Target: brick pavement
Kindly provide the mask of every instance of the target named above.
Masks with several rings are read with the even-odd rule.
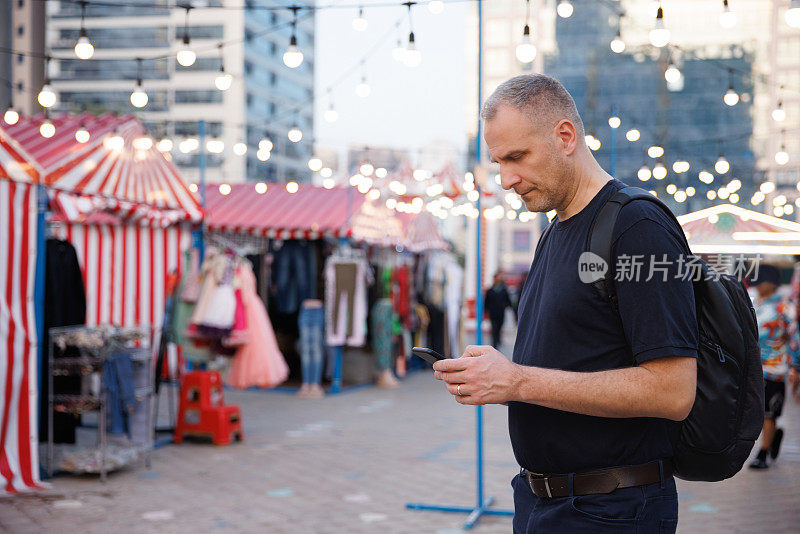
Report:
[[[157,533],[200,532],[340,533],[427,533],[448,534],[460,532],[463,515],[405,510],[406,501],[466,505],[475,502],[474,457],[475,408],[459,406],[427,372],[410,375],[396,391],[364,388],[319,400],[300,400],[289,394],[227,391],[227,401],[242,405],[246,441],[223,448],[197,442],[163,447],[154,452],[152,469],[136,468],[112,474],[104,485],[95,477],[57,477],[49,491],[0,500],[0,533]],[[680,533],[770,533],[800,531],[800,408],[790,403],[781,421],[787,432],[783,453],[774,467],[766,472],[745,470],[729,481],[713,484],[680,482]],[[505,407],[489,406],[484,409],[487,494],[495,495],[500,508],[513,506],[509,480],[517,471],[507,435]],[[511,532],[510,517],[484,517],[476,530],[487,533]]]

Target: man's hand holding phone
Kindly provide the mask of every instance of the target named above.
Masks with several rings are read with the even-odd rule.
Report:
[[[467,346],[461,358],[440,360],[433,364],[435,378],[444,381],[448,390],[459,403],[468,405],[501,404],[515,400],[518,385],[522,378],[520,366],[512,362],[504,355],[492,347],[484,345],[479,346],[472,345]]]

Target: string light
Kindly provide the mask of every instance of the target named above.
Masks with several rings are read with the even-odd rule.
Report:
[[[800,0],[791,0],[790,7],[785,13],[785,19],[787,24],[791,27],[796,28],[800,28]]]
[[[308,165],[308,166],[310,170],[315,172],[321,170],[323,166],[323,163],[321,159],[317,157],[314,157],[309,160]]]
[[[288,132],[288,138],[291,142],[296,143],[300,142],[303,136],[302,132],[296,124]]]
[[[242,142],[238,142],[233,145],[233,153],[238,156],[244,156],[247,152],[248,148],[246,143]]]
[[[358,13],[357,17],[353,19],[352,24],[353,29],[357,31],[362,32],[366,31],[368,26],[368,22],[364,15],[363,11],[363,7],[358,7]]]
[[[371,86],[367,83],[366,76],[362,75],[361,81],[356,87],[356,94],[362,98],[366,98],[370,96],[371,92]]]
[[[740,198],[738,194],[736,193],[731,193],[729,197],[729,202],[736,204],[739,202]]]
[[[772,118],[777,122],[783,122],[786,118],[786,112],[783,106],[782,100],[779,97],[776,108],[772,112]],[[780,85],[780,90],[783,90],[784,86]]]
[[[82,123],[80,127],[75,133],[75,137],[76,141],[82,144],[88,142],[90,138],[90,134]]]
[[[403,45],[401,39],[398,37],[395,48],[392,51],[392,56],[394,60],[403,63],[405,58],[406,49]]]
[[[614,129],[618,129],[621,124],[621,120],[618,116],[613,116],[608,119],[608,123],[611,128]]]
[[[638,171],[637,175],[640,181],[648,181],[651,177],[651,172],[649,168],[645,165],[643,165]]]
[[[530,63],[534,60],[537,52],[535,45],[531,41],[529,21],[530,17],[530,0],[526,0],[526,16],[522,40],[516,48],[515,53],[518,61],[525,64]]]
[[[428,4],[429,11],[433,14],[441,14],[444,10],[444,4],[442,0],[431,0]]]
[[[221,91],[226,91],[231,87],[233,80],[233,76],[225,72],[224,65],[222,50],[223,45],[219,44],[218,46],[220,54],[220,70],[214,82],[217,89]]]
[[[50,58],[49,56],[45,58],[45,71],[46,75],[43,86],[37,96],[37,100],[42,107],[47,108],[53,107],[56,103],[57,97],[50,84],[49,73],[49,66]]]
[[[409,25],[410,32],[409,33],[408,44],[403,59],[407,67],[418,67],[421,62],[421,54],[417,48],[416,49],[415,36],[413,31],[412,10],[413,2],[407,2],[403,5],[407,5],[408,9]]]
[[[163,138],[158,142],[156,146],[159,151],[163,153],[168,152],[172,152],[174,145],[172,140],[168,138]]]
[[[259,149],[256,155],[258,160],[264,162],[269,160],[271,156],[271,151],[262,149]]]
[[[720,155],[715,164],[715,171],[719,174],[724,174],[728,172],[730,168],[730,164],[723,155]]]
[[[331,189],[336,186],[335,185],[335,181],[331,178],[325,178],[323,181],[323,187],[326,189]]]
[[[320,175],[324,178],[329,178],[331,177],[333,172],[331,168],[325,167],[320,170]]]
[[[293,12],[292,31],[289,46],[283,56],[283,60],[285,65],[290,68],[297,68],[303,63],[303,54],[299,50],[297,46],[296,27],[298,6],[294,6],[289,9]]]
[[[4,114],[4,121],[9,125],[15,125],[19,120],[19,113],[13,108],[13,104],[10,103],[7,109]]]
[[[658,162],[654,167],[652,173],[654,178],[658,180],[662,180],[667,176],[668,172],[667,168],[662,162]]]
[[[44,122],[40,126],[39,130],[42,137],[46,138],[50,138],[54,136],[56,130],[53,124],[49,118],[45,118]]]
[[[268,185],[263,182],[259,182],[255,184],[255,189],[256,193],[260,194],[264,194],[266,193],[268,189]]]
[[[717,194],[715,190],[709,190],[706,194],[707,198],[712,201],[716,199],[717,198]]]
[[[273,144],[269,138],[265,137],[260,140],[258,146],[259,150],[263,150],[268,152],[272,150],[273,146]]]
[[[189,13],[192,8],[191,4],[184,6],[185,12],[185,17],[184,32],[182,44],[176,55],[177,62],[184,67],[191,67],[195,62],[197,58],[196,54],[190,47],[190,40],[188,26]]]
[[[674,198],[676,202],[680,203],[684,202],[687,198],[687,194],[683,191],[676,191]]]
[[[723,0],[723,11],[720,15],[719,20],[721,26],[725,28],[731,28],[735,26],[737,22],[737,18],[735,13],[731,11],[727,0]]]
[[[649,34],[649,38],[652,45],[660,48],[666,46],[669,42],[670,38],[670,34],[669,30],[665,28],[663,18],[663,10],[659,2],[659,6],[657,12],[656,21],[654,27]]]
[[[664,151],[663,147],[657,145],[653,145],[648,148],[647,153],[650,158],[656,159],[661,157],[664,155]]]
[[[225,146],[223,141],[218,139],[211,139],[207,141],[206,146],[207,151],[212,154],[221,154],[224,150],[224,146]]]
[[[769,194],[775,191],[776,185],[774,182],[765,182],[761,184],[759,189],[761,193],[766,194],[764,195]]]
[[[627,131],[626,135],[626,139],[630,142],[635,142],[639,140],[641,135],[639,130],[634,128]]]
[[[724,103],[730,107],[734,106],[738,103],[740,98],[738,94],[735,90],[733,84],[733,70],[729,68],[729,87],[725,94],[723,98]]]
[[[137,64],[137,80],[135,88],[130,97],[130,101],[133,106],[137,108],[142,108],[146,106],[149,100],[147,93],[143,90],[141,68],[142,58],[136,58]]]
[[[714,178],[713,174],[707,171],[700,171],[698,174],[698,179],[702,182],[706,184],[709,184],[713,182]]]
[[[561,0],[557,6],[557,12],[560,18],[569,18],[573,14],[574,8],[572,4],[567,0]]]
[[[777,164],[782,166],[788,163],[789,159],[789,155],[785,149],[785,132],[783,129],[781,132],[781,146],[780,151],[775,154],[775,161]]]
[[[626,46],[625,42],[621,39],[621,32],[619,28],[614,38],[610,43],[610,47],[613,52],[619,54],[625,51]]]
[[[324,118],[327,122],[332,123],[338,120],[339,115],[334,106],[332,101],[327,109],[324,114]]]
[[[86,1],[80,2],[81,8],[81,16],[79,37],[75,46],[74,51],[77,57],[82,60],[88,60],[94,55],[94,48],[89,39],[85,27],[85,15]]]
[[[224,184],[220,184],[218,188],[220,193],[223,195],[227,195],[230,194],[231,190],[231,186],[228,184],[222,183]]]
[[[682,73],[675,65],[671,59],[668,66],[668,67],[665,71],[664,76],[666,81],[671,84],[675,84],[679,83],[682,77]]]
[[[688,161],[678,160],[673,163],[673,171],[679,174],[686,172],[690,169],[690,165]]]
[[[667,194],[674,195],[677,191],[677,186],[674,184],[669,184],[666,186],[666,190]]]

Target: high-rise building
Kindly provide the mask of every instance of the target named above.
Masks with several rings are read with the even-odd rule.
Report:
[[[40,108],[36,100],[37,93],[42,84],[44,76],[43,59],[45,48],[45,2],[33,0],[5,0],[0,8],[0,45],[5,49],[0,55],[0,95],[0,109],[4,109],[11,102],[18,112],[26,114],[37,112]],[[12,54],[10,50],[23,52],[25,54]]]
[[[294,10],[277,0],[206,0],[191,2],[192,9],[160,7],[151,0],[130,0],[121,6],[86,4],[84,26],[95,51],[90,59],[79,59],[72,50],[81,34],[81,2],[48,2],[47,44],[52,56],[48,74],[59,100],[55,110],[136,113],[157,137],[173,139],[172,159],[190,182],[199,179],[200,150],[190,150],[203,120],[207,144],[204,156],[207,182],[308,180],[312,176],[307,164],[312,153],[314,84],[314,11],[301,9],[309,2],[297,2],[296,42],[305,59],[297,68],[288,68],[282,60],[293,32]],[[176,56],[187,39],[197,58],[189,67],[179,63]],[[134,108],[130,97],[139,80],[149,99],[144,107]],[[227,90],[218,89],[217,78],[223,74],[233,76]],[[296,127],[302,133],[300,142],[291,141],[287,134]],[[181,148],[181,140],[191,140]]]

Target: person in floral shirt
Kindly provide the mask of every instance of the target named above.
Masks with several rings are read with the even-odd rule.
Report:
[[[755,305],[765,387],[765,416],[760,452],[749,467],[756,469],[764,469],[768,467],[767,460],[768,455],[774,460],[778,455],[783,435],[783,429],[777,428],[776,421],[781,413],[786,394],[785,381],[788,373],[794,389],[797,383],[797,370],[800,366],[800,344],[798,338],[795,306],[776,292],[779,285],[779,270],[773,265],[761,265],[757,273],[757,278],[750,283],[757,291]]]

